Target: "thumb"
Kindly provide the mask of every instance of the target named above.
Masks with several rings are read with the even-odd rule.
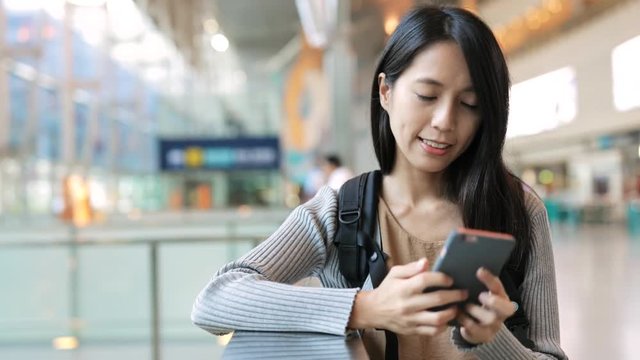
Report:
[[[403,265],[398,265],[393,267],[389,273],[389,276],[396,278],[410,278],[418,274],[427,270],[428,268],[428,262],[426,258],[420,258],[422,259]]]

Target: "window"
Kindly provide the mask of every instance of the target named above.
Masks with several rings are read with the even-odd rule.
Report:
[[[637,65],[640,64],[640,35],[621,44],[615,48],[612,53],[613,88],[614,102],[615,108],[620,111],[626,111],[640,107],[640,67]]]
[[[509,125],[507,132],[507,138],[537,134],[570,122],[577,116],[577,93],[576,74],[574,69],[570,67],[565,67],[513,85],[511,89]]]

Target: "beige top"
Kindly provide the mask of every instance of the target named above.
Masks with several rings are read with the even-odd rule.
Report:
[[[417,238],[406,231],[392,213],[387,204],[381,196],[378,207],[380,228],[383,245],[383,249],[390,257],[387,263],[388,268],[418,260],[424,256],[429,260],[429,264],[433,264],[445,242],[446,238],[437,236],[427,240]],[[449,360],[476,359],[471,353],[464,354],[458,351],[451,341],[451,331],[445,331],[434,337],[411,335],[398,335],[399,353],[399,360],[427,359],[432,360]],[[367,329],[364,333],[363,338],[366,349],[372,360],[384,359],[385,340],[384,331],[373,330]]]

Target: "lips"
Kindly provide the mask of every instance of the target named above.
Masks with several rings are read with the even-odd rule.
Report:
[[[444,142],[437,141],[423,138],[419,138],[421,142],[433,148],[437,149],[444,150],[452,146],[454,145]]]

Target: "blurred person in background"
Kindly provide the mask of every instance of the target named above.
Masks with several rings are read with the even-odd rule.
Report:
[[[547,215],[542,201],[506,168],[502,156],[508,117],[509,75],[504,56],[491,30],[471,12],[453,7],[420,6],[406,15],[388,41],[373,78],[371,96],[371,122],[373,143],[383,177],[378,206],[378,216],[382,249],[389,255],[387,262],[388,274],[377,288],[352,286],[340,272],[338,250],[333,242],[337,225],[337,193],[332,187],[323,187],[313,199],[295,209],[276,232],[249,253],[221,268],[198,296],[192,310],[193,323],[214,334],[222,334],[237,330],[297,332],[316,332],[344,335],[353,328],[361,332],[369,356],[373,359],[385,358],[384,334],[375,329],[385,329],[397,333],[399,359],[567,359],[560,346],[558,310],[553,257]],[[506,293],[501,278],[480,268],[476,276],[489,289],[476,300],[483,305],[469,304],[461,311],[456,305],[437,311],[430,309],[466,300],[468,294],[463,290],[449,289],[453,281],[444,274],[428,270],[451,230],[462,226],[512,234],[516,239],[516,246],[507,267],[522,269],[523,278],[519,286],[521,304],[514,304]],[[523,309],[529,323],[525,335],[529,341],[523,341],[503,323],[517,311]],[[315,288],[292,286],[307,276],[317,276],[323,286]],[[439,286],[442,290],[424,293],[424,288]],[[461,325],[450,327],[446,324],[454,318]]]
[[[327,185],[337,191],[348,180],[354,176],[354,174],[350,169],[343,165],[339,156],[334,154],[329,154],[320,158],[316,161],[317,165],[309,171],[305,179],[302,189],[303,196],[302,201],[305,202],[312,198],[323,186]]]
[[[342,185],[348,180],[354,176],[354,173],[348,168],[342,164],[342,161],[339,156],[334,154],[329,155],[325,156],[324,161],[322,168],[325,175],[326,181],[326,185],[335,190],[339,190]]]
[[[312,198],[319,191],[322,186],[326,185],[326,177],[325,172],[323,168],[323,158],[317,157],[315,161],[313,166],[306,175],[304,182],[302,186],[302,202],[305,202]]]

